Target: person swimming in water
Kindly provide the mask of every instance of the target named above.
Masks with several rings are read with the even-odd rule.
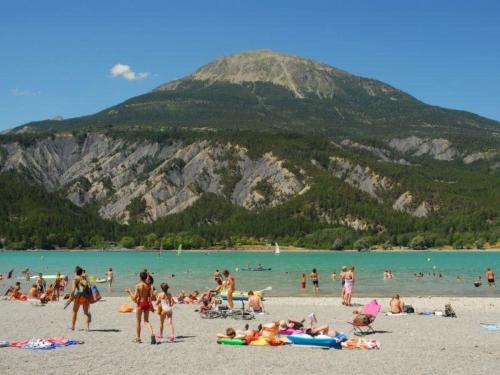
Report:
[[[156,340],[151,323],[149,321],[149,313],[153,310],[152,299],[152,289],[151,284],[148,283],[148,272],[142,271],[139,276],[141,281],[136,285],[135,293],[133,295],[133,300],[137,303],[136,316],[136,338],[132,341],[135,343],[142,343],[141,338],[141,321],[143,318],[145,326],[149,329],[151,336],[151,344],[156,344]]]

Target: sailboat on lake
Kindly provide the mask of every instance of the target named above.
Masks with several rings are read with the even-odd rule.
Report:
[[[182,244],[180,244],[177,250],[177,255],[181,255],[182,251]]]
[[[273,252],[277,255],[281,254],[280,253],[280,248],[277,242],[275,242],[275,252]]]

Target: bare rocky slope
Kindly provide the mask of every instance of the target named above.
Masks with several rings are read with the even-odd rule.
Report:
[[[14,170],[23,173],[33,181],[51,191],[62,191],[67,198],[78,206],[97,205],[102,218],[113,218],[125,223],[129,220],[133,201],[145,205],[139,220],[149,223],[167,215],[180,212],[193,204],[204,193],[208,192],[227,197],[236,205],[250,209],[274,206],[291,197],[307,190],[307,177],[303,174],[296,175],[283,166],[283,162],[268,152],[255,160],[249,158],[245,149],[231,144],[215,145],[207,141],[200,141],[189,144],[174,142],[168,145],[148,142],[131,143],[99,134],[88,134],[84,139],[62,134],[55,137],[40,140],[27,147],[17,142],[3,144],[4,155],[1,165],[1,172]]]

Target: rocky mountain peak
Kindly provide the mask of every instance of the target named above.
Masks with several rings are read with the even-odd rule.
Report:
[[[223,56],[208,64],[203,66],[187,77],[158,87],[156,91],[169,90],[174,90],[184,81],[188,79],[192,80],[205,81],[209,83],[220,82],[238,83],[249,82],[268,82],[287,88],[298,98],[302,98],[308,94],[315,94],[320,97],[332,97],[336,87],[335,81],[339,78],[352,76],[348,73],[310,59],[283,53],[279,53],[265,49],[244,52],[228,56]]]

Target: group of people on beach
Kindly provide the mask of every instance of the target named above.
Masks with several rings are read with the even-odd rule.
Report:
[[[351,306],[352,295],[355,282],[355,266],[346,267],[348,266],[343,266],[338,276],[336,272],[331,273],[331,279],[334,281],[340,281],[342,286],[341,296],[342,304],[347,306]],[[313,290],[314,294],[318,294],[320,290],[319,285],[319,275],[317,269],[313,267],[313,269],[309,276],[313,286]],[[302,273],[300,284],[301,289],[306,289],[307,285],[307,277],[305,273]]]
[[[61,295],[64,291],[69,281],[67,276],[62,277],[60,273],[55,274],[54,282],[47,286],[47,282],[44,277],[43,273],[39,273],[35,281],[31,286],[25,295],[22,290],[21,282],[17,281],[14,286],[9,286],[3,295],[9,300],[38,301],[43,304],[53,301],[59,301]]]

